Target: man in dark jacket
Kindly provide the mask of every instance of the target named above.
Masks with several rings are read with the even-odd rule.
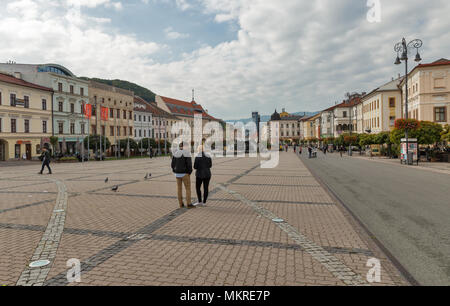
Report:
[[[209,185],[211,178],[212,159],[208,154],[204,152],[203,147],[204,146],[200,146],[198,156],[195,158],[194,169],[196,169],[196,190],[198,199],[198,203],[195,205],[201,205],[205,206],[206,204],[209,193]],[[204,189],[203,202],[202,199],[201,188],[202,184]]]
[[[40,172],[38,173],[42,175],[45,167],[47,167],[49,171],[49,174],[53,174],[52,173],[50,166],[50,163],[51,159],[50,154],[47,148],[45,147],[44,147],[40,158],[42,161],[42,167]]]
[[[186,192],[186,196],[187,208],[196,208],[192,205],[191,198],[191,181],[190,176],[193,170],[192,167],[192,162],[190,152],[183,150],[183,144],[180,144],[179,150],[178,150],[173,154],[171,166],[173,171],[176,177],[177,183],[178,200],[179,202],[180,208],[184,208],[183,200],[182,185],[184,185]]]

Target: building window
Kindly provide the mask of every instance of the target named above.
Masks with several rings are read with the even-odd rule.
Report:
[[[96,117],[97,116],[96,111],[97,113],[97,109],[96,105],[93,105],[92,110],[92,116]]]
[[[24,121],[24,131],[25,133],[29,133],[30,132],[29,127],[30,129],[29,121],[30,120],[26,119]]]
[[[84,135],[85,133],[85,124],[83,123],[82,122],[80,126],[81,128],[81,134]]]
[[[137,135],[137,132],[135,128],[134,135]]]
[[[74,86],[72,85],[70,85],[70,93],[73,94],[74,94]]]
[[[120,119],[120,111],[121,110],[117,109],[117,119]]]
[[[28,96],[24,96],[24,108],[29,108],[29,97]]]
[[[16,95],[14,94],[10,94],[10,106],[16,107],[14,106],[16,106]]]
[[[343,113],[343,117],[346,118],[347,118],[347,113],[345,110]]]
[[[125,127],[123,128],[124,134],[124,136],[127,136],[127,128]],[[126,113],[125,112],[125,114],[126,114]]]
[[[46,99],[42,99],[42,110],[47,110],[47,103]]]
[[[132,117],[132,111],[129,111],[129,118],[131,121]]]
[[[70,108],[72,115],[75,111],[75,108],[73,103],[71,103]]]
[[[144,130],[144,139],[146,136],[146,130]]]
[[[105,130],[105,126],[101,126],[101,135],[106,136]]]
[[[47,133],[47,121],[42,121],[42,129],[43,133]]]
[[[136,113],[134,116],[134,121],[138,121],[136,120],[137,118],[136,117]]]
[[[434,108],[435,118],[435,122],[446,122],[446,107],[436,107]]]
[[[84,96],[84,88],[80,88],[80,95],[83,96]]]
[[[0,134],[2,131],[2,118],[0,118]]]
[[[70,126],[70,134],[73,134],[71,135],[75,134],[75,123],[71,123]]]
[[[143,121],[146,122],[146,116],[143,116]]]
[[[110,110],[110,118],[114,118],[114,111],[111,107]]]
[[[59,122],[58,125],[58,130],[59,134],[64,134],[64,124],[63,122]]]
[[[130,136],[133,136],[133,130],[131,126],[129,129],[129,132]]]
[[[58,110],[59,112],[63,112],[63,102],[59,102],[58,105]]]
[[[11,133],[15,133],[17,132],[16,125],[16,119],[11,119]]]
[[[114,128],[112,125],[110,128],[110,136],[114,136]]]
[[[389,107],[391,108],[395,108],[396,106],[396,99],[394,98],[389,98]]]
[[[0,91],[0,105],[2,105],[2,94]]]
[[[127,114],[125,109],[123,112],[123,119],[127,120],[125,119],[127,119]]]
[[[58,91],[61,92],[63,91],[63,84],[62,83],[58,83]]]
[[[395,125],[395,121],[396,117],[394,116],[390,116],[390,125],[391,127]]]
[[[139,137],[142,137],[142,130],[140,128],[139,133]]]

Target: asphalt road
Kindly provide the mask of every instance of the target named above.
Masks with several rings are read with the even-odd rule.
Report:
[[[318,176],[359,219],[382,244],[421,285],[450,285],[450,175],[437,173],[397,164],[388,164],[347,157],[340,158],[338,154],[329,154],[325,157],[322,153],[318,153],[318,158],[309,160],[304,152],[302,159],[314,174]]]

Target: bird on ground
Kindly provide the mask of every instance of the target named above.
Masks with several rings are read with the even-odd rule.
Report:
[[[145,177],[145,180],[149,179],[153,176],[152,175],[151,173],[147,173]]]
[[[148,178],[148,174],[146,174],[144,178],[146,181]]]
[[[109,179],[110,178],[106,178],[105,181],[105,183],[108,183]]]
[[[119,187],[120,186],[114,186],[112,189],[112,191],[117,192]]]

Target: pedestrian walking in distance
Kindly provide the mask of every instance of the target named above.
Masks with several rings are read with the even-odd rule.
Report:
[[[312,148],[313,147],[309,146],[308,147],[309,158],[312,158]]]
[[[196,171],[196,189],[198,201],[197,205],[201,205],[205,206],[208,198],[209,192],[209,185],[211,178],[212,159],[209,154],[204,152],[204,147],[200,146],[198,150],[198,154],[195,160],[194,164],[194,168]],[[201,188],[203,184],[203,196],[202,198]]]
[[[45,148],[44,146],[43,151],[40,157],[40,158],[42,162],[42,167],[40,172],[38,173],[42,175],[45,167],[47,167],[50,175],[51,173],[52,175],[51,167],[50,169],[50,164],[51,160],[50,153],[46,147]]]
[[[193,170],[192,167],[192,162],[191,155],[189,151],[183,149],[183,144],[181,143],[178,150],[173,154],[171,166],[174,174],[176,175],[178,199],[180,208],[184,208],[182,186],[184,185],[186,192],[186,202],[187,208],[196,208],[192,205],[191,198],[191,175]]]

